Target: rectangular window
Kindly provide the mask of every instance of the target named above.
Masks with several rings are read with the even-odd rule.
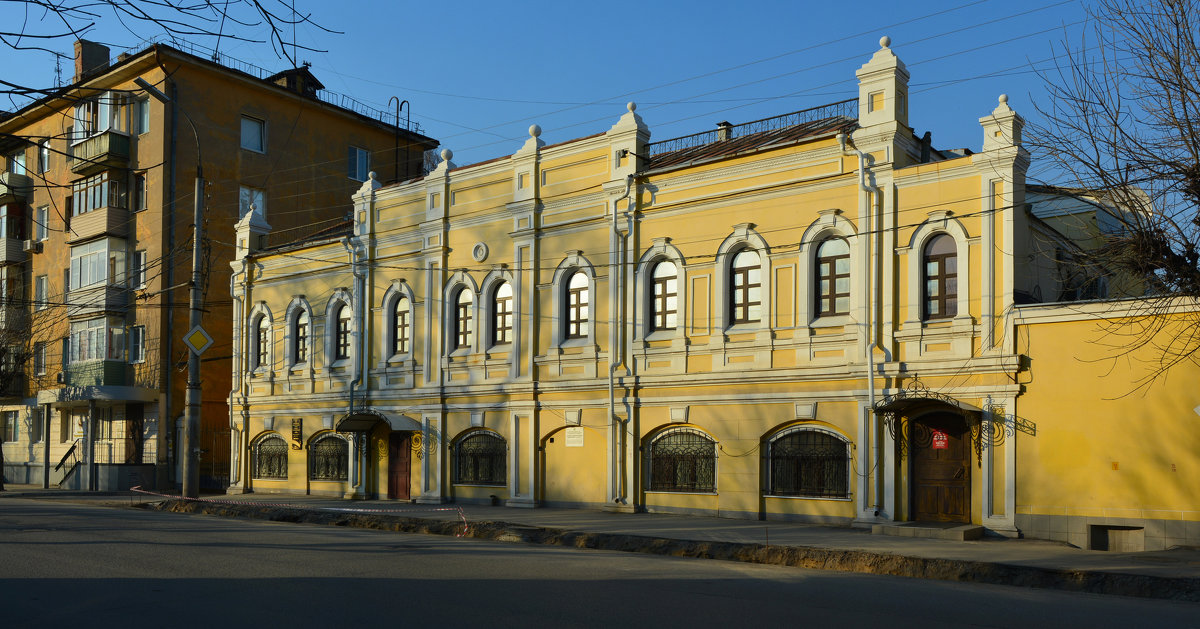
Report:
[[[368,178],[368,174],[370,170],[370,153],[366,149],[350,146],[348,150],[348,176],[357,181],[364,181]]]
[[[99,209],[108,207],[127,208],[127,194],[125,182],[120,178],[110,179],[108,173],[104,172],[72,184],[72,201],[71,213],[76,216]]]
[[[8,160],[8,172],[19,175],[26,175],[26,160],[24,151],[22,150],[9,155]]]
[[[258,210],[260,215],[265,218],[266,214],[265,203],[265,194],[263,190],[246,186],[241,186],[239,194],[239,217],[243,217],[250,212],[252,206]]]
[[[50,140],[46,139],[39,143],[38,148],[38,174],[45,173],[49,170],[50,164]]]
[[[0,238],[13,239],[24,239],[24,212],[20,204],[0,205]]]
[[[123,286],[126,279],[126,252],[124,240],[110,238],[92,242],[71,248],[71,263],[69,271],[69,289],[74,290],[106,282],[114,286]]]
[[[33,230],[35,239],[39,241],[44,241],[48,239],[48,230],[49,210],[49,206],[41,206],[35,210]]]
[[[129,330],[129,363],[141,363],[145,362],[145,326],[132,326]]]
[[[40,275],[35,278],[35,310],[42,310],[48,307],[48,275]]]
[[[7,443],[17,441],[18,431],[19,411],[3,411],[2,417],[3,425],[0,429],[3,437],[3,441]]]
[[[61,342],[61,368],[65,372],[70,362],[70,337],[64,337]]]
[[[99,318],[90,320],[71,322],[70,353],[70,363],[98,360],[126,360],[125,326],[121,320],[115,318],[109,319]]]
[[[47,368],[46,361],[46,346],[45,342],[38,342],[34,344],[33,360],[35,376],[45,376]]]
[[[41,443],[44,439],[43,422],[44,409],[40,406],[34,408],[31,413],[30,436],[31,443]]]
[[[261,153],[265,153],[265,122],[258,119],[246,116],[241,116],[241,148]]]
[[[130,288],[145,288],[146,280],[147,252],[143,250],[134,251],[132,263],[130,269]]]
[[[148,96],[136,100],[133,109],[133,114],[134,132],[137,134],[147,133],[150,129],[150,105]]]
[[[129,210],[133,212],[138,212],[147,209],[146,188],[146,178],[144,173],[135,173],[133,176],[129,202]]]

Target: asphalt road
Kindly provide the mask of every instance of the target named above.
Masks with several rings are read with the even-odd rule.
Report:
[[[358,626],[429,627],[712,626],[905,627],[1200,627],[1200,604],[909,579],[779,567],[305,525],[262,522],[7,498],[0,503],[0,627],[64,626],[111,627],[345,627]]]

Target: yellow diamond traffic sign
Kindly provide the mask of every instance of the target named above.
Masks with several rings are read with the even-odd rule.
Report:
[[[200,355],[212,345],[214,341],[210,335],[198,324],[184,336],[183,341],[195,354]]]

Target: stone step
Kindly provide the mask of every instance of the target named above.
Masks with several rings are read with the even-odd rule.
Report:
[[[977,540],[983,536],[984,530],[982,526],[971,524],[948,523],[910,522],[890,524],[878,524],[872,525],[872,534],[932,539],[941,539],[959,541]]]

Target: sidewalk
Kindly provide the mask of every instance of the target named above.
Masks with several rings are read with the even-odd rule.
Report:
[[[127,507],[142,504],[171,511],[427,533],[459,535],[486,539],[742,561],[902,576],[1037,587],[1182,600],[1200,601],[1200,548],[1180,548],[1158,552],[1122,553],[1083,550],[1059,543],[1039,540],[990,538],[974,541],[954,541],[873,535],[867,530],[788,523],[644,513],[628,514],[553,508],[524,509],[471,505],[413,505],[382,501],[354,501],[308,496],[259,494],[203,496],[199,501],[170,500],[159,496],[114,492],[69,492],[9,484],[0,498],[53,499],[90,504]]]

